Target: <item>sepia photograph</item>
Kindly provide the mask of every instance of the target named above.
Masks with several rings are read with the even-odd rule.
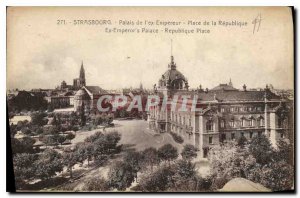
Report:
[[[6,146],[12,165],[9,184],[18,192],[127,192],[133,193],[170,192],[200,193],[239,192],[249,193],[295,192],[295,168],[294,49],[294,7],[45,7],[21,7],[9,6],[6,10],[6,34],[7,38],[6,75],[7,135],[9,142]]]

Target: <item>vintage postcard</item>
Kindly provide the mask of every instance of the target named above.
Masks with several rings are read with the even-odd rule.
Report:
[[[7,135],[10,141],[7,146],[12,163],[12,182],[6,185],[14,185],[17,192],[269,192],[295,191],[294,140],[294,43],[293,8],[289,7],[7,7],[7,101],[9,125]]]

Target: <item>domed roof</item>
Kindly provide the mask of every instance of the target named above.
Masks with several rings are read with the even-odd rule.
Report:
[[[74,99],[81,100],[90,100],[91,99],[89,95],[85,89],[83,88],[81,88],[81,89],[77,91],[74,97]]]
[[[182,73],[175,69],[169,69],[163,74],[162,78],[167,79],[165,80],[170,80],[172,82],[173,80],[180,79],[186,80],[186,79]]]
[[[176,64],[174,63],[174,59],[172,55],[171,58],[171,62],[172,63],[168,64],[168,69],[161,77],[159,81],[159,87],[161,88],[168,87],[166,88],[177,89],[188,89],[188,84],[187,80],[183,74],[176,69]]]

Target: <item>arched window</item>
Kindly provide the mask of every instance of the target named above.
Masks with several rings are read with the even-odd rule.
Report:
[[[213,121],[212,120],[208,120],[206,123],[206,130],[209,131],[213,131]]]

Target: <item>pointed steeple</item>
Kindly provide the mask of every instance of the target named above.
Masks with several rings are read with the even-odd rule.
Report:
[[[80,70],[80,74],[79,78],[81,79],[85,79],[85,71],[83,65],[83,60],[81,66]]]
[[[80,84],[79,82],[80,86],[81,87],[86,85],[85,75],[85,71],[83,65],[83,60],[81,65],[79,78]]]

